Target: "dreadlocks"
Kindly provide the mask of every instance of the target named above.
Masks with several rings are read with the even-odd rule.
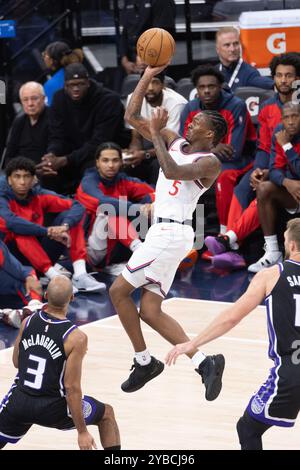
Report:
[[[227,121],[224,118],[219,112],[210,110],[205,110],[201,112],[209,119],[211,126],[215,133],[214,138],[213,145],[215,146],[224,138],[228,131]]]

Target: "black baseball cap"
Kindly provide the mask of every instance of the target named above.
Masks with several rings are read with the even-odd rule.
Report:
[[[71,80],[74,79],[83,79],[89,78],[89,75],[87,70],[83,64],[79,63],[72,63],[74,64],[69,64],[65,69],[65,81]]]

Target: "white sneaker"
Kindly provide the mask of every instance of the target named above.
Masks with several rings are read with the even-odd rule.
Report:
[[[0,317],[4,323],[15,328],[19,329],[21,325],[22,319],[22,310],[20,309],[11,309],[7,308],[5,309],[1,309],[0,312]]]
[[[73,275],[72,281],[73,285],[77,288],[79,292],[100,292],[106,289],[106,285],[104,283],[97,281],[94,277],[87,273],[83,273],[85,274],[81,274],[77,279]]]
[[[58,263],[55,263],[54,268],[58,273],[59,274],[63,275],[71,279],[72,275],[72,273],[65,268],[65,267]]]
[[[248,267],[248,271],[251,272],[256,273],[262,270],[263,269],[273,266],[282,261],[282,253],[278,251],[272,251],[268,252],[268,250],[257,262],[252,264]]]

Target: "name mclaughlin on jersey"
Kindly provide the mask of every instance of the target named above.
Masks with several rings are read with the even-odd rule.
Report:
[[[22,340],[22,344],[25,350],[26,350],[30,347],[35,346],[41,346],[47,349],[49,352],[52,358],[55,359],[63,355],[61,351],[55,342],[47,336],[38,334],[36,336],[32,335],[31,336],[30,338]]]

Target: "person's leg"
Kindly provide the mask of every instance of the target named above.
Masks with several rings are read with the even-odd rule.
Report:
[[[141,299],[140,315],[143,320],[169,342],[173,345],[189,341],[189,338],[179,323],[171,317],[162,311],[161,306],[163,298],[157,294],[144,288]],[[216,399],[220,392],[222,387],[222,377],[225,361],[223,355],[210,356],[206,356],[201,352],[196,349],[187,355],[192,361],[193,367],[201,376],[206,389],[205,398],[210,401]]]
[[[14,238],[18,249],[22,254],[37,271],[41,272],[46,274],[52,266],[52,263],[48,255],[45,251],[36,237],[17,234],[16,233]]]
[[[239,420],[236,426],[240,444],[241,446],[241,450],[262,450],[262,435],[273,425],[263,423],[263,422],[256,420],[249,415],[247,411],[245,411],[243,416]]]
[[[297,203],[284,187],[280,187],[269,181],[260,183],[257,189],[257,202],[259,218],[264,235],[265,243],[265,255],[256,262],[249,266],[248,269],[251,272],[257,272],[267,267],[273,266],[273,265],[282,260],[282,255],[279,249],[276,228],[277,215],[279,208],[296,209],[298,205]]]
[[[114,411],[111,405],[105,404],[105,409],[104,414],[102,418],[97,425],[99,430],[100,439],[102,446],[104,450],[117,450],[121,449],[120,435],[118,426],[115,418]]]
[[[238,179],[240,177],[249,171],[251,165],[249,165],[243,169],[226,169],[226,166],[223,164],[224,169],[219,176],[216,183],[216,203],[220,226],[220,233],[225,233],[228,221],[228,216],[231,202],[235,186]]]
[[[109,292],[112,302],[119,316],[121,322],[132,343],[135,352],[140,352],[146,350],[146,344],[142,333],[139,314],[135,304],[131,297],[132,292],[135,290],[135,287],[125,280],[121,273],[117,278],[112,285]]]
[[[135,353],[134,361],[131,373],[126,381],[122,383],[121,387],[124,392],[129,393],[133,392],[143,387],[148,381],[153,379],[163,371],[165,365],[160,361],[150,355],[145,342],[141,328],[139,313],[130,295],[136,288],[123,278],[122,273],[114,282],[110,289],[110,296],[113,304],[119,316],[121,322],[132,343]]]
[[[173,345],[189,341],[190,339],[186,334],[178,322],[162,311],[161,306],[163,299],[160,295],[143,288],[142,298],[141,296],[140,315],[141,319],[159,333],[164,338]],[[197,352],[196,348],[193,352],[187,355],[191,358]]]

